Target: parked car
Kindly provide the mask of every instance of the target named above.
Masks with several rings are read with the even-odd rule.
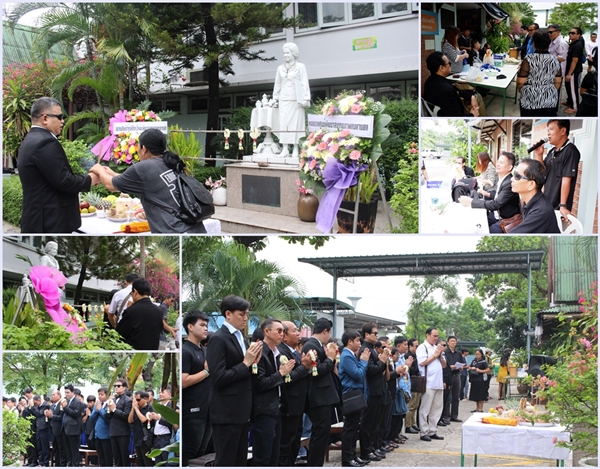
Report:
[[[436,150],[430,149],[426,149],[421,152],[423,157],[426,158],[428,157],[432,159],[436,158],[439,159],[442,157],[442,152]]]

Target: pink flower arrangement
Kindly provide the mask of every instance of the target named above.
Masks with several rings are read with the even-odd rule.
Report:
[[[81,323],[65,311],[60,303],[61,291],[67,281],[66,277],[59,271],[54,268],[46,266],[35,266],[31,268],[29,276],[31,280],[34,290],[41,296],[44,302],[45,308],[51,318],[55,323],[65,327],[65,329],[75,335],[79,332],[85,330],[85,324]]]
[[[211,194],[217,189],[221,187],[226,187],[226,178],[222,176],[220,176],[222,177],[218,180],[213,181],[211,176],[205,181],[205,185],[210,188],[210,192]]]
[[[303,182],[299,179],[297,179],[296,182],[298,188],[298,192],[303,195],[311,195],[313,194],[313,190],[304,186]]]

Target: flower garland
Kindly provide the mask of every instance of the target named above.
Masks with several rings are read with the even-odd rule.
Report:
[[[109,121],[109,135],[96,144],[91,151],[101,159],[108,162],[117,172],[126,169],[125,165],[130,165],[139,161],[139,132],[123,132],[116,134],[114,132],[114,124],[125,122],[137,123],[144,122],[157,122],[162,120],[157,114],[152,111],[140,109],[134,109],[130,110],[119,110]]]

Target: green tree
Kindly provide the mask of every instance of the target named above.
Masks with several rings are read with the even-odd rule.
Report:
[[[485,304],[489,304],[488,315],[492,322],[492,326],[495,336],[490,344],[490,348],[498,350],[508,347],[515,349],[526,347],[526,337],[522,332],[527,326],[528,277],[526,273],[496,273],[492,274],[477,274],[468,280],[470,293],[478,296]],[[532,270],[532,303],[531,310],[533,315],[535,311],[548,306],[548,261],[549,237],[519,237],[515,236],[505,237],[492,236],[482,238],[477,247],[477,252],[490,252],[532,250],[543,250],[545,254],[541,270]]]
[[[153,35],[160,48],[156,53],[155,58],[173,66],[175,71],[192,68],[196,62],[203,62],[207,74],[209,90],[207,130],[219,129],[219,96],[222,83],[219,74],[226,76],[234,74],[232,63],[234,57],[244,61],[260,60],[265,61],[275,60],[275,57],[264,57],[264,50],[252,50],[252,46],[268,38],[273,30],[290,27],[296,24],[295,18],[284,18],[283,13],[288,4],[268,3],[150,3],[150,10],[154,19]],[[206,157],[216,157],[216,149],[212,144],[214,134],[208,133],[206,139]],[[215,166],[214,162],[209,162],[208,166]]]
[[[20,465],[20,461],[21,453],[26,453],[28,446],[33,446],[30,441],[31,435],[31,424],[30,420],[33,416],[26,419],[21,418],[14,412],[4,409],[2,415],[2,467],[15,467]]]
[[[457,289],[457,281],[456,276],[450,275],[441,275],[443,276],[411,277],[406,284],[412,289],[410,305],[407,314],[407,323],[406,332],[408,336],[418,338],[421,342],[425,336],[425,332],[428,327],[436,327],[442,330],[446,331],[445,319],[441,316],[431,316],[432,311],[435,313],[440,312],[441,305],[438,309],[432,299],[432,295],[437,292],[441,293],[443,299],[446,304],[456,304],[459,300]],[[430,323],[431,320],[441,321],[438,323]]]
[[[511,32],[514,34],[521,34],[521,24],[529,25],[535,21],[535,14],[530,3],[517,2],[515,3],[501,3],[500,5],[510,16]]]
[[[579,27],[585,32],[593,32],[598,30],[598,3],[588,3],[574,2],[572,3],[560,3],[556,4],[549,17],[548,24],[555,23],[561,25],[564,31],[568,28]]]
[[[488,342],[493,339],[494,334],[491,328],[491,323],[487,317],[485,310],[479,298],[475,297],[468,297],[463,300],[462,304],[457,307],[455,313],[451,315],[451,327],[452,331],[460,341],[481,341]]]
[[[80,237],[62,237],[55,239],[58,243],[58,258],[62,272],[67,277],[77,274],[79,275],[74,298],[74,304],[79,305],[84,281],[92,278],[122,280],[130,271],[132,262],[139,256],[137,237],[87,236]]]
[[[203,255],[193,264],[184,264],[183,278],[185,291],[189,293],[189,299],[184,306],[184,310],[198,309],[211,313],[220,312],[220,301],[227,295],[233,294],[243,297],[251,303],[250,319],[256,326],[262,320],[268,317],[277,317],[281,319],[302,319],[301,301],[304,294],[304,288],[298,280],[284,273],[276,263],[265,260],[256,261],[256,255],[245,246],[228,240],[212,244],[211,249]],[[197,249],[198,244],[192,242],[191,251],[187,250],[189,238],[185,238],[183,246],[184,259]]]

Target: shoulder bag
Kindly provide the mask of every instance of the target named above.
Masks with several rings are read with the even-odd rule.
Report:
[[[418,393],[426,393],[427,371],[427,366],[425,366],[425,376],[411,376],[411,393],[415,392]],[[425,347],[426,352],[427,354],[427,350]]]
[[[343,411],[345,415],[350,415],[355,413],[360,412],[367,408],[367,402],[362,389],[354,389],[349,392],[342,395]]]
[[[523,220],[522,213],[518,213],[510,218],[501,219],[499,223],[501,228],[504,233],[509,233],[515,228],[520,225]]]

